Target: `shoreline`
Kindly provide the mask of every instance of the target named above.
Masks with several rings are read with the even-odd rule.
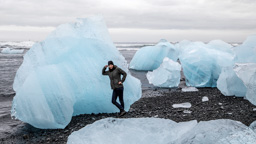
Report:
[[[222,95],[217,88],[199,88],[199,91],[195,92],[181,92],[181,90],[177,90],[159,88],[143,90],[142,98],[134,103],[131,107],[129,111],[123,118],[133,118],[150,117],[170,119],[178,122],[191,121],[189,120],[205,121],[219,119],[230,119],[239,121],[248,126],[254,121],[256,120],[256,111],[252,111],[256,106],[253,105],[248,101],[242,98]],[[68,137],[73,131],[77,131],[85,126],[94,122],[101,119],[109,117],[116,117],[117,113],[102,113],[100,114],[84,114],[76,116],[73,116],[71,121],[68,126],[64,129],[41,129],[35,128],[28,124],[22,122],[15,127],[16,130],[9,134],[4,138],[0,139],[0,143],[66,143]],[[172,104],[184,103],[182,102],[190,102],[193,106],[190,108],[173,108]],[[203,102],[201,98],[205,96],[209,97],[209,101]],[[184,110],[188,110],[192,113],[184,113]],[[11,119],[11,121],[15,121],[20,122],[20,121]]]

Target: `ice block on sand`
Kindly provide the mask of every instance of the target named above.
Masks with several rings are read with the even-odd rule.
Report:
[[[95,122],[79,130],[72,133],[68,138],[68,144],[80,144],[84,143],[89,144],[99,143],[110,144],[132,144],[136,143],[143,144],[206,144],[231,144],[253,144],[256,138],[256,134],[250,129],[246,126],[240,122],[226,119],[222,119],[209,121],[202,121],[198,123],[196,120],[186,122],[182,122],[178,123],[171,120],[166,119],[154,118],[137,118],[123,119],[107,118]]]
[[[180,76],[181,66],[178,62],[174,62],[174,61],[166,57],[165,59],[164,57],[163,63],[157,69],[152,71],[153,72],[148,72],[146,76],[150,84],[153,84],[154,86],[163,87],[178,87],[178,86],[180,82]]]
[[[173,61],[177,61],[178,55],[178,51],[177,51],[175,46],[166,40],[162,39],[154,46],[149,46],[143,47],[136,52],[130,63],[129,68],[131,69],[148,71],[151,70],[153,70],[159,67],[165,57],[167,57],[173,60]]]
[[[233,57],[234,57],[233,53],[228,51],[227,43],[218,41],[216,42],[211,42],[207,44],[200,42],[192,42],[184,41],[180,44],[181,45],[177,44],[180,48],[181,49],[179,57],[183,70],[186,80],[186,85],[188,86],[199,87],[216,87],[217,85],[216,83],[223,67],[232,66],[234,62],[233,61]]]
[[[241,63],[243,64],[236,63],[234,70],[237,75],[243,82],[246,88],[246,96],[245,94],[246,99],[248,99],[252,104],[256,105],[256,63]]]
[[[36,127],[45,129],[52,128],[65,128],[68,124],[73,116],[81,114],[100,113],[110,113],[119,111],[111,102],[112,91],[110,87],[110,81],[108,77],[102,75],[102,68],[110,59],[118,66],[127,72],[127,77],[124,83],[124,92],[125,110],[129,110],[131,104],[138,100],[141,96],[141,85],[140,81],[132,76],[128,71],[126,60],[118,51],[111,40],[105,22],[101,16],[95,16],[83,19],[78,19],[73,23],[62,24],[55,29],[44,41],[37,43],[25,54],[23,62],[16,74],[13,86],[16,94],[13,100],[12,111],[12,115],[19,119]]]

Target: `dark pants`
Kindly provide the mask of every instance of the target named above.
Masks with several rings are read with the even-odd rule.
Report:
[[[117,88],[113,90],[112,99],[112,103],[117,107],[121,110],[120,111],[124,110],[124,105],[123,96],[123,92],[124,88],[122,86],[121,88]],[[121,106],[117,101],[116,103],[117,97],[119,97],[119,102],[120,100]]]

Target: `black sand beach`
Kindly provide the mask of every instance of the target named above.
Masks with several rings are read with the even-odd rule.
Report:
[[[132,75],[138,78],[142,81],[142,90],[143,88],[142,98],[133,104],[127,114],[123,118],[153,117],[164,118],[173,120],[179,122],[194,120],[203,121],[219,119],[230,119],[240,121],[248,126],[252,122],[256,120],[256,111],[252,111],[256,106],[253,105],[248,101],[242,98],[234,97],[227,97],[221,94],[217,88],[200,88],[198,92],[182,92],[181,89],[184,85],[184,77],[181,78],[181,84],[179,88],[167,89],[157,88],[149,84],[148,83],[144,72],[131,71]],[[107,114],[85,114],[73,117],[72,120],[65,129],[45,130],[35,128],[30,125],[17,120],[11,119],[10,112],[12,98],[14,97],[15,93],[9,91],[9,94],[5,94],[1,93],[0,98],[1,105],[0,110],[0,143],[66,143],[68,137],[73,131],[77,131],[85,126],[103,118],[112,117],[116,117],[117,113]],[[190,102],[193,106],[190,108],[172,108],[173,104],[183,103],[184,102]],[[133,51],[121,51],[127,60],[129,62],[135,52]],[[18,65],[15,66],[10,74],[11,75],[15,75]],[[202,102],[202,97],[208,96],[209,100],[210,101]],[[187,113],[183,111],[188,110],[192,113]]]

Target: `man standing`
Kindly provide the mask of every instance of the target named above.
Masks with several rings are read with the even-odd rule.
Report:
[[[123,86],[123,82],[125,81],[127,75],[125,71],[124,71],[120,68],[115,65],[114,64],[112,61],[108,61],[108,65],[104,66],[102,70],[102,75],[108,75],[110,79],[111,89],[113,89],[112,98],[112,102],[120,111],[119,116],[122,116],[126,114],[126,111],[124,109],[123,92],[124,88]],[[119,97],[120,104],[116,101],[117,97]],[[106,68],[109,67],[109,71],[106,71]],[[121,75],[123,75],[122,79],[121,80]]]

